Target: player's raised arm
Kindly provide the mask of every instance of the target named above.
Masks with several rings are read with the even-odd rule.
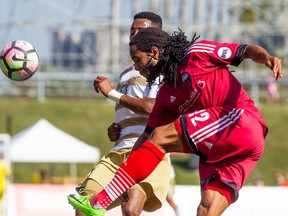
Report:
[[[104,96],[109,98],[131,110],[139,114],[144,115],[149,115],[151,112],[153,108],[155,102],[155,98],[139,98],[128,96],[116,91],[114,88],[114,84],[108,78],[101,76],[97,76],[93,82],[93,85],[96,92],[99,93],[101,92]]]
[[[258,63],[264,64],[268,67],[273,71],[273,75],[276,79],[277,80],[280,78],[282,78],[282,63],[281,59],[276,56],[273,56],[268,53],[263,47],[256,45],[248,44],[250,45],[247,45],[246,49],[242,58],[244,59],[248,58]]]

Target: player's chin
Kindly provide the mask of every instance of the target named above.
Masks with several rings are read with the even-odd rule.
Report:
[[[148,70],[144,69],[139,71],[141,75],[145,77],[146,78],[148,78],[150,73]]]

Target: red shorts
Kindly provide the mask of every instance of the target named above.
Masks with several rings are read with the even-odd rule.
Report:
[[[235,192],[235,197],[232,202],[236,201],[238,195],[238,191],[244,184],[248,176],[260,158],[264,150],[264,140],[267,129],[266,125],[262,125],[251,113],[243,110],[229,107],[216,107],[197,111],[184,115],[174,122],[175,127],[182,140],[182,145],[185,153],[194,153],[200,155],[199,171],[202,188],[216,176],[220,178],[222,182],[231,187]]]

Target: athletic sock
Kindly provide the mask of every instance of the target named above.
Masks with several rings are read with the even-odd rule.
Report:
[[[153,143],[149,142],[144,142],[138,149],[134,151],[130,154],[125,162],[120,166],[111,182],[99,193],[90,199],[90,204],[95,208],[99,208],[98,203],[103,208],[107,209],[110,204],[116,199],[121,196],[121,195],[135,184],[143,180],[151,174],[152,172],[162,160],[165,154],[162,153]]]
[[[112,200],[111,200],[105,190],[100,191],[97,195],[93,195],[90,199],[90,204],[94,209],[98,209],[102,208],[107,209],[109,205],[114,201]]]

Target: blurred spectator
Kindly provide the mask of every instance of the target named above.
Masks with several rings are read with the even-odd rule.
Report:
[[[6,185],[7,177],[11,175],[11,170],[10,168],[4,159],[2,154],[0,154],[0,215],[3,215],[4,207],[5,207],[3,202],[3,198],[5,194]]]
[[[286,176],[283,172],[277,171],[276,173],[275,171],[275,176],[277,185],[280,186],[288,186],[288,181],[287,174]]]
[[[267,91],[268,95],[267,98],[267,102],[268,104],[272,104],[278,101],[279,97],[278,90],[278,85],[275,79],[270,79],[267,85]]]
[[[10,168],[6,162],[3,158],[3,156],[4,155],[0,154],[0,200],[2,200],[4,192],[6,188],[6,183],[7,179],[6,178],[11,175],[11,172]]]
[[[253,185],[256,186],[265,186],[265,183],[263,179],[261,178],[263,177],[258,176],[254,176],[253,181]]]
[[[32,178],[32,183],[35,184],[39,184],[46,183],[46,171],[42,169],[41,169],[37,170],[37,171],[33,173]]]
[[[198,170],[199,164],[199,156],[195,154],[191,154],[189,157],[188,162],[188,168],[194,171],[197,170]]]

